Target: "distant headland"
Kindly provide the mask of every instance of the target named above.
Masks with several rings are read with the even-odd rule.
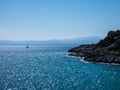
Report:
[[[108,34],[104,39],[99,41],[98,43],[94,44],[81,45],[77,47],[73,48],[68,51],[70,56],[84,57],[85,62],[86,61],[95,62],[105,63],[109,63],[120,64],[120,30],[115,30],[117,31],[112,31],[108,32]]]

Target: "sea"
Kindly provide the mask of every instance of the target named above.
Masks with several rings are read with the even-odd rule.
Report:
[[[0,90],[120,90],[120,65],[105,64],[89,63],[84,61],[80,58],[72,57],[68,56],[68,50],[76,46],[77,45],[39,45],[35,46],[30,46],[30,48],[25,48],[25,46],[0,46]]]

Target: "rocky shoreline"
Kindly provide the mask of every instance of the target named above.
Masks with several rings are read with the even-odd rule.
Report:
[[[116,30],[118,31],[110,31],[106,37],[102,40],[100,41],[96,44],[81,45],[77,47],[73,48],[68,51],[69,52],[69,56],[84,57],[85,62],[86,61],[93,62],[105,63],[120,64],[120,30]]]

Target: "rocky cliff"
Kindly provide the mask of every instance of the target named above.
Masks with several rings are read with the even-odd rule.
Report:
[[[68,51],[70,56],[84,57],[84,60],[92,62],[96,62],[111,63],[120,64],[120,30],[116,30],[118,31],[112,31],[108,32],[108,35],[102,40],[101,40],[96,44],[81,45],[77,47],[73,48]]]

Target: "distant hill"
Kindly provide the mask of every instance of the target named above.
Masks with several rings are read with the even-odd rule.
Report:
[[[4,40],[0,40],[0,45],[23,45],[28,43],[29,44],[34,45],[38,45],[41,44],[39,45],[43,44],[41,45],[46,44],[78,44],[76,45],[83,44],[88,44],[89,42],[89,44],[98,42],[100,39],[100,37],[81,37],[81,38],[67,39],[55,40],[51,40],[37,41],[16,41]]]

